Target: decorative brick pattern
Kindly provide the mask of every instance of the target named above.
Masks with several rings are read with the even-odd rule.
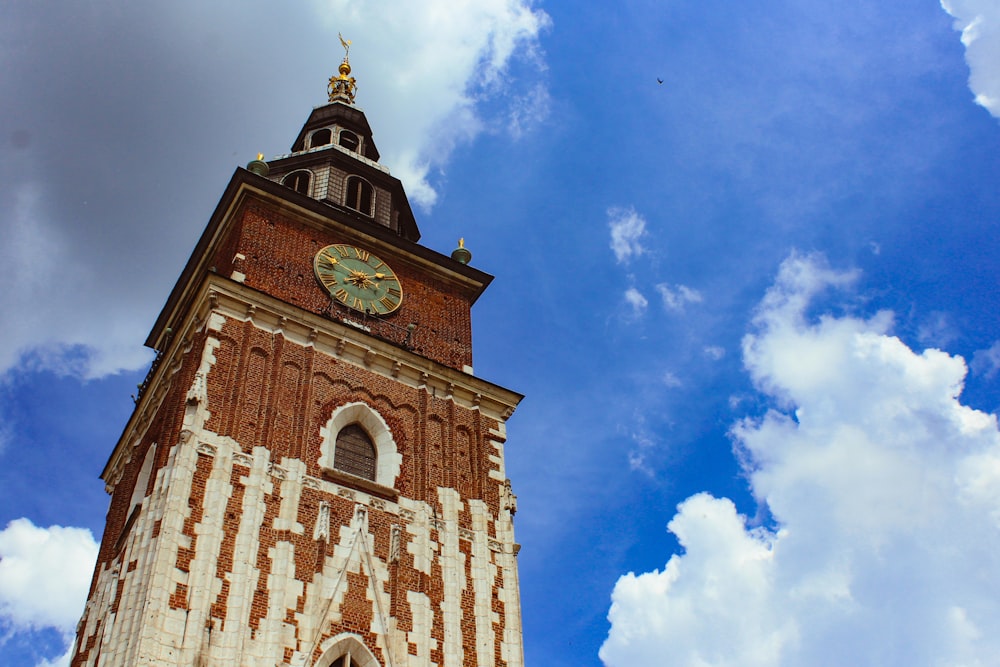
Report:
[[[516,591],[504,590],[508,574],[515,566],[509,513],[503,509],[502,421],[429,389],[428,384],[407,383],[292,340],[251,320],[214,316],[207,319],[211,335],[193,337],[203,348],[190,350],[174,377],[191,377],[190,387],[174,392],[185,400],[164,404],[163,410],[181,409],[186,416],[167,456],[159,457],[152,486],[122,553],[107,559],[94,587],[111,586],[112,595],[93,595],[81,627],[81,645],[73,665],[120,664],[188,664],[184,660],[233,658],[309,665],[322,654],[324,640],[344,632],[356,635],[381,663],[424,665],[518,665],[521,652]],[[394,501],[325,480],[321,466],[323,429],[338,405],[363,402],[388,425],[401,458]],[[129,615],[127,631],[120,614],[123,596],[140,603],[153,582],[150,572],[161,572],[171,591],[151,615]],[[312,536],[322,503],[326,503],[331,545]],[[125,480],[142,461],[134,455],[113,495],[112,507],[131,492]],[[115,637],[137,632],[142,639],[134,649]],[[358,530],[358,505],[364,508],[363,532]],[[498,541],[504,553],[490,551],[489,541]],[[119,642],[119,652],[98,649]]]

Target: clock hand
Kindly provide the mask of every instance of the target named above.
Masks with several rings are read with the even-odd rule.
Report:
[[[349,270],[332,257],[326,256],[319,260],[320,262],[318,269],[326,273],[333,273],[340,269],[345,271]]]

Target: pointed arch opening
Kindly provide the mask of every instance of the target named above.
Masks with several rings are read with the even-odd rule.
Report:
[[[322,440],[319,464],[324,471],[345,473],[354,477],[371,481],[380,486],[393,489],[401,469],[402,457],[390,429],[379,413],[366,404],[357,402],[344,405],[335,409],[326,425],[321,430]]]
[[[327,640],[323,643],[324,651],[313,667],[382,667],[372,653],[364,644],[358,635],[343,633]]]

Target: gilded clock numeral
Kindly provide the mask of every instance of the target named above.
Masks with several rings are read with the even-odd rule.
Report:
[[[345,289],[341,288],[334,292],[333,296],[342,302],[346,304],[349,295]]]
[[[357,258],[367,263],[371,255],[368,251],[358,248],[354,248]]]
[[[336,276],[332,275],[327,275],[325,274],[320,276],[320,280],[326,287],[331,288],[338,286],[339,284]]]
[[[349,252],[350,250],[350,246],[344,245],[334,245],[333,247],[335,248],[342,258],[346,258],[350,256]]]
[[[383,261],[379,260],[378,261],[376,257],[377,262],[376,264],[371,267],[376,270],[382,267],[387,266]],[[367,258],[366,261],[368,261]]]
[[[318,267],[322,270],[332,271],[336,269],[335,265],[338,263],[337,259],[330,256],[326,254],[324,254],[319,257],[318,263]]]
[[[385,309],[386,312],[393,310],[397,306],[399,302],[393,299],[388,296],[384,296],[378,301]]]
[[[401,298],[402,294],[400,290],[394,287],[390,287],[387,291],[387,296],[392,297],[397,301]]]
[[[364,310],[364,300],[358,297],[354,297],[354,301],[353,302],[352,307],[359,310]]]

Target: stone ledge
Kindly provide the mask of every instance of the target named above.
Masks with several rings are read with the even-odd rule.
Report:
[[[372,481],[334,469],[326,468],[322,468],[322,475],[324,479],[349,488],[354,488],[368,494],[394,502],[397,502],[399,498],[399,493],[394,489],[380,485]]]

